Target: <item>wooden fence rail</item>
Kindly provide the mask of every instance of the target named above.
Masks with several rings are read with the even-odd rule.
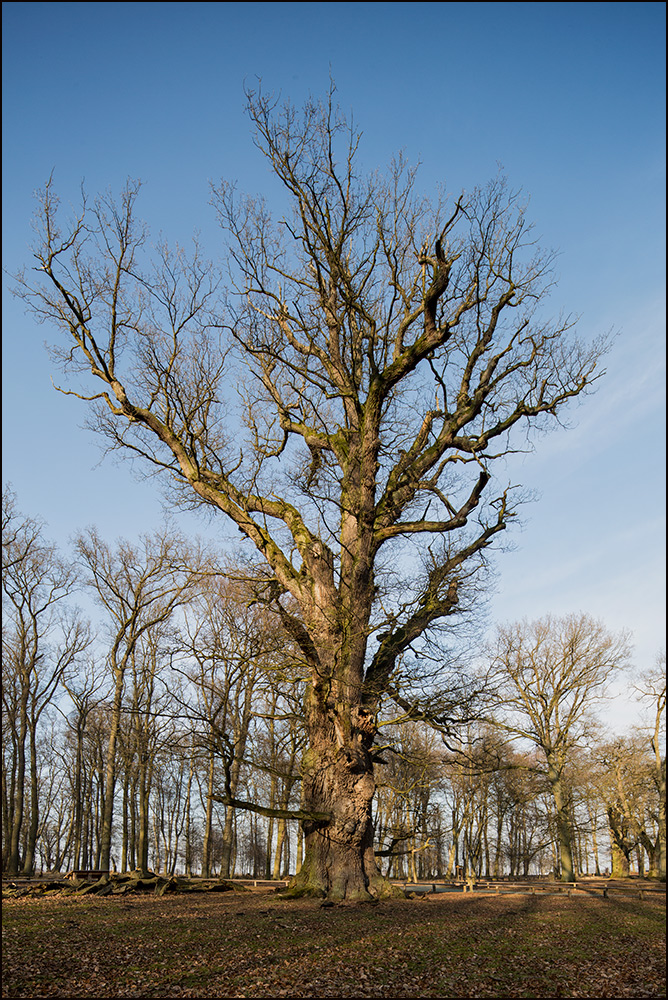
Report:
[[[531,895],[542,894],[556,894],[565,893],[569,896],[575,893],[601,894],[606,899],[611,893],[628,895],[637,894],[641,900],[648,895],[656,894],[666,896],[666,885],[613,885],[602,883],[592,883],[581,880],[570,882],[512,882],[504,880],[469,880],[433,881],[420,881],[413,883],[405,881],[393,882],[408,892],[431,894],[446,892],[476,892],[494,895],[516,893],[522,893]]]

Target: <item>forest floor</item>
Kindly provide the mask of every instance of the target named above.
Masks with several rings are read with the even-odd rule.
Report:
[[[665,997],[665,894],[611,894],[607,897],[578,892],[571,895],[442,893],[368,906],[324,906],[313,900],[287,901],[265,891],[100,897],[51,895],[3,900],[2,996],[8,998],[41,997],[252,998],[381,997],[385,998],[462,997]]]

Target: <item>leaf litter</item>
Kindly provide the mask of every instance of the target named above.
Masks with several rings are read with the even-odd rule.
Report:
[[[81,897],[46,896],[3,901],[2,997],[41,997],[377,997],[390,998],[461,997],[665,997],[665,905],[663,896],[649,899],[464,894],[381,903],[376,906],[337,906],[325,908],[310,900],[281,900],[272,893],[256,892],[240,895]]]

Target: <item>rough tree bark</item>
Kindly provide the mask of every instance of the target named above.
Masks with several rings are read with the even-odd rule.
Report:
[[[139,185],[129,184],[118,203],[100,198],[62,231],[51,181],[42,195],[42,241],[34,250],[42,284],[19,276],[19,289],[39,317],[59,326],[71,343],[59,347],[61,361],[99,389],[73,385],[66,390],[90,402],[111,442],[163,470],[180,498],[210,506],[229,517],[263,560],[257,595],[271,606],[297,645],[310,680],[305,709],[310,744],[304,765],[302,810],[307,855],[292,890],[367,901],[383,889],[373,855],[374,739],[382,701],[401,695],[401,664],[436,627],[467,609],[486,550],[515,515],[513,493],[493,479],[492,466],[511,447],[508,436],[516,426],[548,426],[563,406],[597,380],[604,343],[583,346],[572,335],[570,321],[549,322],[538,310],[550,278],[551,257],[537,252],[522,206],[501,180],[454,201],[432,204],[417,196],[415,172],[397,159],[386,176],[362,177],[358,169],[360,137],[329,100],[308,103],[301,113],[252,91],[246,95],[257,146],[265,154],[293,209],[275,223],[261,199],[240,199],[228,182],[214,188],[213,199],[227,243],[229,269],[224,306],[220,301],[218,277],[196,247],[192,255],[158,246],[152,259],[134,211]],[[423,562],[408,574],[401,595],[391,601],[384,575],[408,539]],[[414,687],[400,701],[409,713],[423,709]],[[240,412],[230,414],[234,386],[239,391]],[[445,725],[457,712],[451,705],[439,713]]]
[[[575,878],[569,796],[565,787],[563,774],[566,760],[560,761],[551,754],[547,758],[547,775],[555,807],[556,826],[558,841],[560,879],[564,882],[573,882]]]

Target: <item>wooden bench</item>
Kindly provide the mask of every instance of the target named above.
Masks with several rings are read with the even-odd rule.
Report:
[[[108,869],[104,870],[74,870],[68,873],[66,877],[73,880],[94,881],[98,881],[101,877],[109,876],[111,870]]]

